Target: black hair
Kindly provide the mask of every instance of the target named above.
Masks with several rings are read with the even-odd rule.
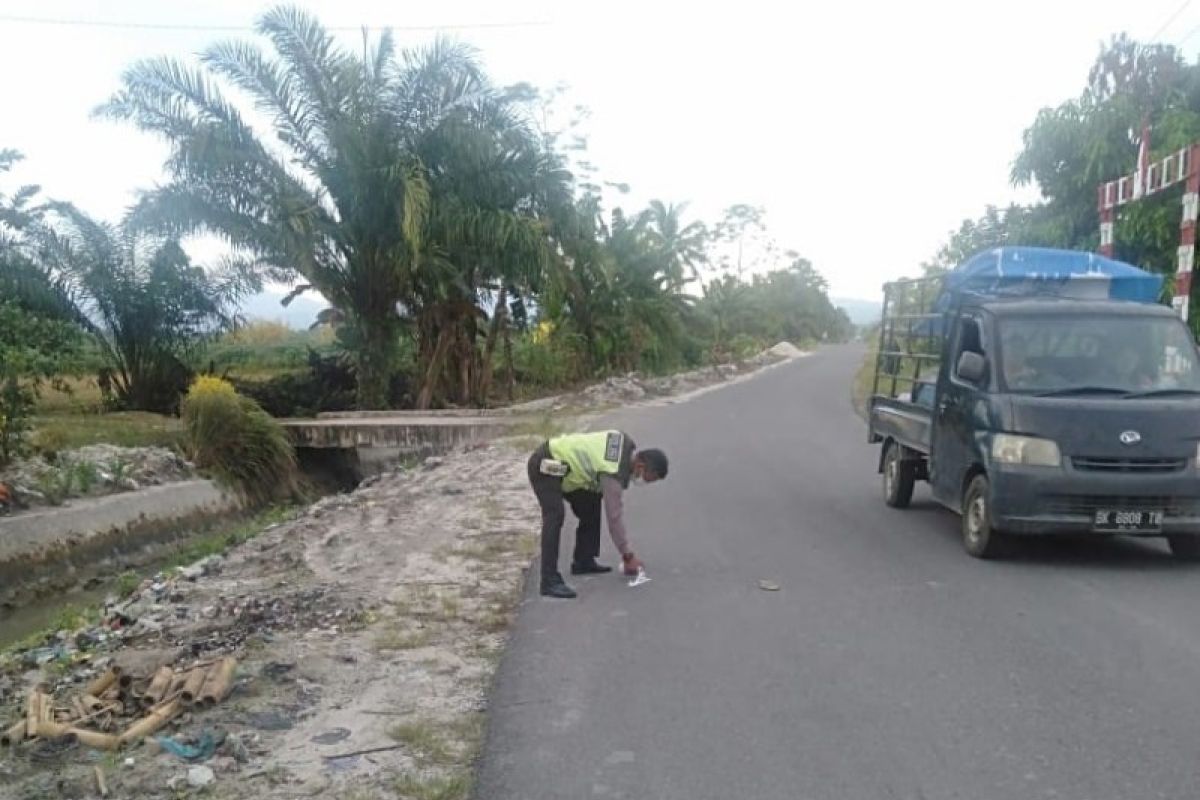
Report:
[[[667,456],[662,450],[656,449],[638,450],[637,457],[659,480],[667,478],[669,464]]]

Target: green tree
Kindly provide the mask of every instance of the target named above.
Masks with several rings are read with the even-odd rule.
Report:
[[[490,83],[471,48],[441,40],[426,49],[397,53],[391,32],[384,32],[358,56],[341,48],[314,17],[285,6],[262,15],[256,30],[270,42],[273,54],[239,41],[215,45],[203,53],[201,70],[171,60],[142,61],[125,72],[123,89],[99,110],[108,117],[130,121],[165,138],[171,146],[170,185],[148,193],[139,210],[139,221],[179,231],[207,230],[225,237],[234,247],[251,255],[266,276],[301,280],[298,290],[316,289],[340,311],[357,361],[360,407],[386,407],[400,336],[414,333],[418,341],[420,387],[417,404],[426,407],[441,393],[468,402],[485,382],[479,351],[482,304],[512,283],[529,282],[551,252],[538,218],[542,201],[559,191],[563,172],[537,150],[538,138],[519,113],[526,93],[502,91]],[[272,136],[255,129],[224,96],[230,87],[247,95],[272,119]]]
[[[78,355],[81,339],[78,329],[68,323],[34,314],[7,300],[0,301],[0,466],[24,451],[32,413],[35,408],[39,390],[44,383],[60,377],[70,359]]]
[[[700,280],[699,268],[707,261],[707,246],[710,235],[703,223],[696,221],[684,224],[683,216],[688,204],[669,204],[653,199],[644,213],[651,241],[663,263],[662,269],[673,291],[679,291],[691,280]]]
[[[99,383],[117,406],[127,409],[166,412],[175,410],[192,374],[198,347],[213,335],[232,326],[237,299],[259,286],[242,266],[231,263],[213,273],[192,264],[177,241],[99,222],[68,204],[51,204],[51,214],[31,232],[37,270],[57,298],[61,317],[86,331],[99,349],[106,364]]]
[[[209,231],[251,257],[267,277],[303,280],[299,290],[316,289],[341,311],[355,338],[360,405],[365,408],[385,407],[402,325],[398,305],[415,296],[430,200],[429,179],[412,149],[413,133],[437,124],[471,90],[477,67],[462,49],[441,44],[397,63],[393,36],[386,32],[359,57],[343,50],[316,20],[298,9],[283,7],[265,13],[256,28],[271,44],[273,56],[243,41],[218,43],[202,53],[200,70],[167,58],[137,62],[124,73],[122,89],[97,111],[105,117],[128,121],[165,139],[172,149],[166,166],[173,182],[146,193],[135,215],[140,223],[173,232]],[[269,135],[258,131],[224,95],[230,86],[245,93],[273,124]],[[449,91],[457,84],[445,75],[460,77],[463,92]]]

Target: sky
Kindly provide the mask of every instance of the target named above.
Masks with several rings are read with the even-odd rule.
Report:
[[[689,203],[688,214],[712,223],[734,202],[764,206],[773,238],[811,260],[829,280],[833,296],[875,299],[886,280],[916,273],[964,218],[979,216],[987,205],[1035,199],[1036,191],[1010,185],[1010,166],[1037,111],[1078,95],[1101,43],[1115,33],[1180,45],[1189,59],[1200,53],[1200,2],[1169,0],[1064,2],[1019,0],[935,2],[673,3],[654,0],[579,3],[568,0],[440,0],[421,4],[359,0],[297,0],[357,48],[362,27],[393,27],[401,44],[424,45],[438,29],[476,45],[496,82],[569,87],[568,102],[588,106],[589,156],[604,179],[632,186],[622,204],[633,209],[654,198]],[[139,58],[162,55],[189,58],[215,40],[252,37],[253,19],[272,4],[246,0],[0,0],[0,148],[17,148],[27,156],[7,184],[38,182],[50,198],[72,200],[90,213],[116,221],[140,189],[161,181],[165,145],[127,125],[90,119],[91,110],[118,89],[121,70]],[[141,28],[32,23],[15,17],[134,24]]]

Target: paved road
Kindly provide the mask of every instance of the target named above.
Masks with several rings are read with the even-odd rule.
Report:
[[[839,347],[681,405],[629,413],[616,419],[643,445],[663,446],[674,460],[667,483],[630,492],[628,508],[634,542],[650,567],[653,583],[632,590],[611,576],[580,581],[580,601],[529,600],[523,608],[511,647],[500,671],[478,793],[480,800],[627,798],[637,800],[1040,798],[1145,800],[1200,797],[1200,570],[1176,564],[1156,542],[1031,543],[1004,564],[967,558],[957,537],[957,518],[932,506],[922,489],[908,512],[887,509],[879,496],[874,453],[848,400],[848,387],[862,351]],[[759,579],[779,581],[781,592],[760,591]]]

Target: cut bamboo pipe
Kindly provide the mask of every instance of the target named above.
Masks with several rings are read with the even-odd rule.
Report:
[[[199,698],[199,704],[204,708],[210,707],[223,700],[230,692],[236,664],[236,659],[229,657],[225,657],[212,667],[200,691]]]
[[[196,701],[210,674],[216,670],[219,665],[194,668],[187,674],[187,678],[180,691],[180,699],[184,707],[191,707]]]
[[[51,722],[55,721],[55,710],[52,696],[42,692],[40,699],[40,718],[42,721]]]
[[[118,684],[121,677],[121,672],[120,668],[114,665],[109,668],[106,672],[99,676],[88,685],[85,691],[85,695],[90,695],[95,697],[99,697],[111,687],[116,684]]]
[[[154,733],[170,721],[182,709],[178,698],[154,709],[148,714],[125,730],[119,737],[121,743],[125,744],[138,741]]]
[[[174,676],[174,670],[168,666],[162,666],[154,675],[149,685],[140,699],[143,706],[149,707],[158,703],[166,696]]]
[[[37,733],[40,737],[48,739],[73,739],[89,747],[106,750],[117,750],[122,743],[119,737],[90,730],[49,722],[42,722]]]
[[[42,696],[40,690],[35,688],[31,691],[27,700],[26,715],[26,737],[31,738],[37,736],[38,726],[42,716]]]
[[[89,694],[85,694],[82,699],[82,704],[88,713],[98,710],[112,704],[112,701],[108,702],[101,700],[99,696]]]
[[[84,718],[89,714],[84,700],[78,697],[76,697],[72,699],[72,707],[76,720]]]
[[[22,720],[8,727],[0,736],[0,746],[11,747],[16,745],[23,741],[26,735],[27,727],[27,720]]]

